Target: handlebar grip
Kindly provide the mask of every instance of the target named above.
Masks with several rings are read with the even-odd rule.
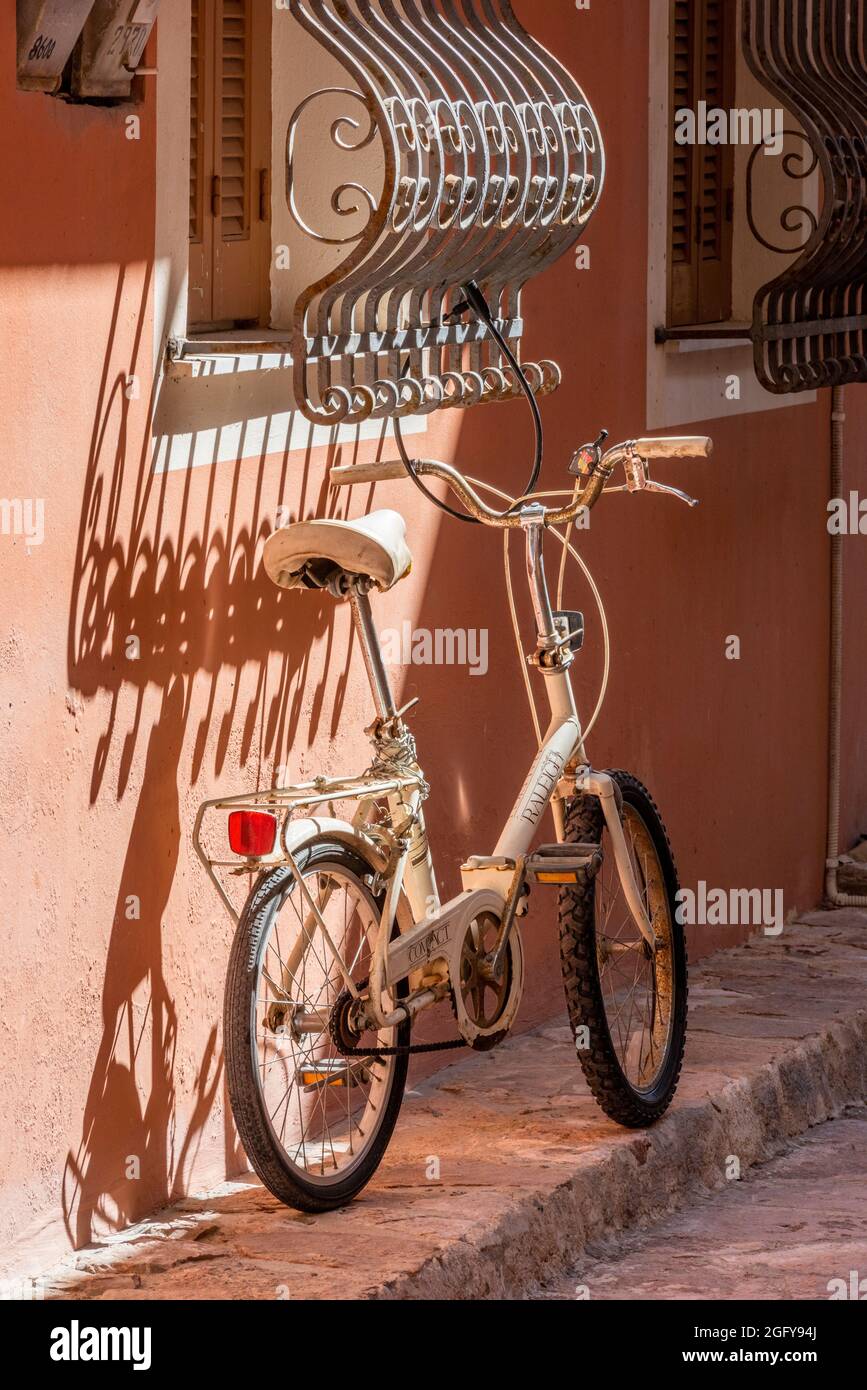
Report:
[[[647,438],[635,441],[634,450],[640,456],[646,459],[692,458],[709,458],[713,452],[713,440],[706,436],[689,437]]]
[[[345,465],[335,465],[330,470],[330,481],[334,487],[357,485],[406,479],[408,475],[402,462],[398,460]]]

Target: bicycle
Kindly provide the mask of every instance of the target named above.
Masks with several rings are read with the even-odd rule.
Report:
[[[521,931],[532,885],[558,886],[562,973],[569,1016],[585,1078],[601,1109],[624,1127],[642,1127],[657,1121],[673,1100],[681,1067],[686,1033],[687,961],[674,858],[660,813],[647,789],[632,774],[592,770],[572,690],[569,670],[583,644],[583,615],[552,606],[544,569],[543,538],[549,532],[568,544],[568,528],[607,491],[655,491],[695,500],[650,478],[651,459],[710,456],[709,438],[630,440],[603,453],[606,434],[574,455],[574,490],[567,505],[549,507],[532,495],[497,513],[481,499],[470,480],[445,462],[402,460],[331,470],[336,483],[414,476],[441,480],[476,522],[523,533],[537,635],[529,662],[544,679],[552,720],[492,855],[472,855],[462,867],[462,892],[441,904],[422,809],[429,792],[406,719],[411,707],[397,708],[375,630],[370,594],[394,587],[412,566],[402,517],[382,510],[355,521],[310,520],[283,527],[266,541],[263,564],[280,587],[321,590],[350,602],[374,700],[371,765],[362,774],[207,801],[199,808],[194,835],[197,851],[237,925],[227,978],[224,1025],[228,1090],[238,1131],[255,1172],[281,1201],[307,1212],[343,1206],[362,1190],[380,1163],[398,1118],[411,1052],[457,1046],[491,1050],[507,1037],[520,1005],[525,971]],[[440,1002],[450,1003],[458,1037],[417,1049],[410,1041],[413,1019]],[[210,856],[203,839],[203,822],[214,810],[228,811],[231,859]],[[258,876],[241,913],[237,913],[217,873],[221,869]],[[548,805],[553,811],[557,841],[531,848]],[[356,804],[351,820],[337,815],[336,802]],[[610,480],[618,464],[625,468],[625,483],[615,489]]]

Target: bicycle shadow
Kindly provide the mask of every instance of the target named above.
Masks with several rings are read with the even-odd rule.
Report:
[[[378,505],[407,509],[407,493],[366,487],[332,493],[327,482],[329,464],[351,461],[352,447],[332,445],[324,468],[313,466],[313,447],[290,455],[219,463],[217,435],[212,466],[160,472],[153,468],[150,422],[154,419],[159,375],[151,371],[145,325],[152,270],[145,269],[139,285],[124,267],[118,276],[84,480],[69,610],[68,674],[71,690],[108,705],[91,764],[89,804],[111,806],[126,823],[126,848],[117,877],[102,988],[100,1032],[76,1147],[68,1153],[62,1188],[63,1218],[72,1244],[83,1245],[107,1229],[118,1230],[185,1192],[197,1153],[222,1118],[226,1172],[246,1166],[225,1106],[218,1040],[219,980],[196,972],[197,931],[210,931],[205,883],[184,877],[190,858],[184,846],[196,805],[216,782],[236,790],[263,777],[265,768],[296,760],[319,734],[336,735],[345,709],[353,651],[352,627],[338,638],[331,598],[278,591],[262,576],[259,555],[281,505],[293,515],[358,515]],[[460,717],[443,738],[443,712],[457,707],[454,669],[394,672],[399,699],[425,696],[414,725],[423,759],[436,760],[430,820],[441,872],[455,888],[469,842],[486,849],[516,791],[514,734],[501,708],[523,698],[516,675],[504,678],[509,623],[504,611],[497,620],[496,707],[491,707],[491,680],[460,679]],[[466,528],[438,527],[430,567],[438,582],[413,591],[421,608],[415,620],[434,627],[490,625],[492,597],[502,604],[499,536],[468,547]],[[505,412],[493,438],[487,418],[462,423],[461,450],[490,456],[495,443],[506,453],[517,410]],[[136,374],[151,381],[147,399],[138,406],[127,397],[127,383]],[[166,924],[186,923],[187,959]],[[131,348],[123,344],[122,322],[137,324]],[[432,1019],[419,1036],[448,1026]],[[211,1026],[201,1027],[202,1010],[211,1010]]]
[[[144,374],[151,349],[144,332],[151,278],[149,266],[138,283],[127,267],[119,271],[83,487],[68,625],[68,685],[83,699],[108,698],[104,724],[93,751],[88,802],[111,806],[128,826],[126,850],[117,880],[102,983],[101,1033],[83,1111],[79,1143],[67,1156],[61,1199],[64,1224],[74,1247],[129,1224],[184,1192],[199,1146],[216,1120],[223,1075],[217,1028],[219,998],[214,981],[197,969],[197,920],[184,876],[197,786],[270,784],[270,765],[285,764],[319,734],[329,693],[332,737],[343,711],[352,654],[352,636],[338,647],[331,600],[279,591],[262,577],[258,556],[281,506],[300,516],[341,510],[341,499],[326,496],[327,469],[317,485],[311,472],[312,447],[289,469],[288,449],[275,469],[273,457],[174,473],[153,470],[151,436],[159,376],[154,374],[146,402],[128,400],[129,377]],[[229,1173],[246,1166],[229,1121],[224,1122],[224,1146]],[[179,921],[189,928],[180,947],[167,933]],[[124,345],[121,324],[136,321],[131,350]],[[325,646],[318,674],[309,657],[316,642]],[[214,1015],[199,1046],[202,1010]]]

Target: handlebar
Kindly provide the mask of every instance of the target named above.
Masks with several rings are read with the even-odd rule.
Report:
[[[710,458],[713,452],[713,440],[703,435],[693,437],[647,438],[634,441],[633,450],[638,456],[648,460],[672,458]]]
[[[655,458],[709,458],[714,450],[712,440],[707,437],[669,437],[627,441],[608,450],[589,472],[581,472],[577,483],[575,495],[568,505],[560,508],[543,508],[545,525],[566,525],[574,521],[582,511],[595,505],[618,464],[628,465]],[[483,502],[467,479],[454,467],[439,460],[413,459],[413,467],[419,475],[439,478],[448,485],[470,514],[485,524],[510,529],[520,528],[526,519],[519,506],[505,515],[495,512]],[[405,465],[400,460],[336,466],[329,472],[334,486],[382,482],[407,478]]]

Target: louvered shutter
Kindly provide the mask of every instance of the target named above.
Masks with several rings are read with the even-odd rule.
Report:
[[[221,236],[225,241],[249,236],[250,216],[249,106],[250,102],[250,0],[222,0],[220,46],[220,121],[219,125],[221,192]]]
[[[669,326],[719,322],[731,316],[731,222],[734,158],[732,144],[682,146],[672,139],[670,194],[669,277]],[[697,113],[701,100],[711,109],[731,110],[734,100],[734,26],[727,0],[673,0],[671,30],[671,127],[674,132],[677,111],[687,108]]]
[[[191,242],[201,242],[203,229],[204,166],[204,115],[201,101],[202,85],[200,73],[201,31],[199,0],[191,0],[191,72],[190,95],[190,181],[189,234]]]
[[[694,152],[691,147],[678,144],[672,137],[670,202],[669,275],[669,326],[694,322],[697,308],[695,287],[693,235],[694,179]],[[671,84],[671,119],[673,131],[677,112],[683,109],[696,110],[695,71],[693,60],[695,0],[676,0],[673,6],[670,62]]]
[[[210,172],[213,155],[213,73],[210,55],[215,0],[191,0],[190,133],[189,233],[190,237],[189,326],[210,323],[213,319],[213,222],[210,205]]]
[[[270,64],[269,43],[270,5],[252,0],[191,0],[190,169],[190,321],[193,326],[227,327],[267,320],[269,206],[267,196],[260,196],[260,185],[266,190],[270,151]]]

